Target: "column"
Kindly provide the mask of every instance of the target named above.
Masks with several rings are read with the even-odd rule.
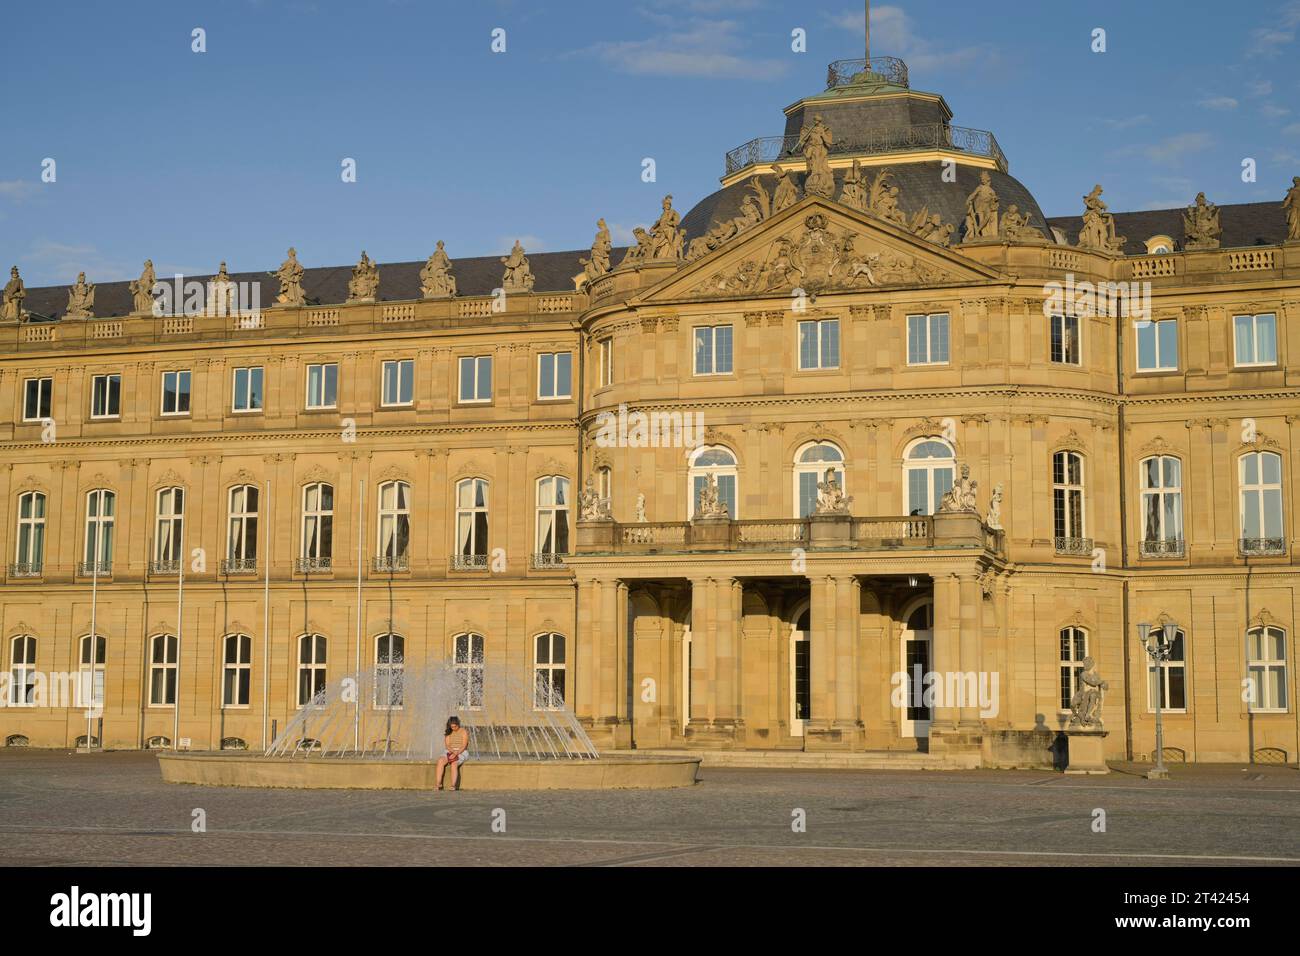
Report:
[[[857,682],[854,678],[857,671],[856,655],[860,604],[860,585],[856,576],[839,576],[834,579],[836,611],[835,648],[835,718],[846,734],[856,727],[858,720]]]
[[[960,584],[957,575],[935,576],[934,587],[934,622],[930,670],[941,678],[943,674],[960,669]],[[936,705],[932,710],[932,732],[943,730],[950,731],[955,730],[959,715],[946,694],[941,693],[946,690],[947,681],[943,681],[943,685],[936,694]]]
[[[811,696],[809,727],[827,727],[836,713],[834,683],[837,671],[835,664],[836,642],[836,580],[829,576],[810,577],[810,627],[809,641]]]
[[[959,720],[963,728],[978,731],[980,724],[979,707],[977,694],[979,674],[985,669],[983,665],[981,628],[982,596],[977,576],[973,573],[961,573],[957,578],[960,604],[959,611],[959,650],[960,668],[964,675],[974,675],[974,682],[963,680],[962,684],[964,696],[959,709]]]
[[[712,601],[712,580],[707,578],[691,579],[691,632],[690,701],[689,725],[707,725],[716,713],[715,689],[712,680],[714,651]]]

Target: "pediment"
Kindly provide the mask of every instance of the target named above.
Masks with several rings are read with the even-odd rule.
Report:
[[[677,271],[636,298],[635,304],[687,298],[732,298],[757,295],[791,295],[799,288],[810,294],[894,288],[939,286],[1004,281],[1009,277],[948,248],[920,238],[893,224],[820,197],[808,197]]]

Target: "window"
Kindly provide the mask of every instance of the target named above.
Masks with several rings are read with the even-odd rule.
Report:
[[[733,352],[732,343],[733,327],[729,325],[696,327],[694,331],[695,338],[694,353],[694,375],[730,374],[733,370]]]
[[[534,710],[560,710],[564,709],[566,672],[565,663],[565,637],[557,633],[543,633],[535,637],[535,657]]]
[[[1141,545],[1142,553],[1148,555],[1183,554],[1183,531],[1181,481],[1181,462],[1177,457],[1157,456],[1142,460],[1140,465],[1142,488],[1143,535]]]
[[[318,695],[323,695],[326,685],[327,661],[327,639],[321,634],[305,634],[299,640],[298,691],[297,703],[300,708],[313,703]]]
[[[569,479],[561,476],[545,476],[537,480],[536,553],[543,563],[546,559],[569,554]]]
[[[1271,366],[1277,364],[1277,338],[1275,314],[1261,314],[1259,315],[1238,315],[1234,317],[1234,327],[1235,363],[1236,367],[1253,366]]]
[[[1145,320],[1135,322],[1137,349],[1137,372],[1178,370],[1177,319],[1168,319],[1157,321]]]
[[[326,364],[307,364],[307,382],[306,405],[307,409],[328,409],[337,407],[338,379],[338,366],[335,362]]]
[[[737,520],[737,491],[738,469],[735,457],[729,449],[721,446],[705,446],[692,453],[688,481],[688,520],[693,518],[701,492],[706,487],[710,475],[715,479],[720,500],[725,506],[731,520]]]
[[[172,635],[156,635],[151,640],[150,677],[150,706],[174,706],[176,701],[178,641],[177,637]]]
[[[374,698],[373,707],[380,710],[399,709],[403,706],[404,664],[404,637],[390,633],[381,635],[376,640],[376,656]]]
[[[904,506],[908,515],[930,515],[936,511],[943,497],[953,486],[956,465],[954,452],[948,443],[938,438],[921,438],[913,443],[904,455],[904,479],[905,499]]]
[[[305,570],[329,569],[332,557],[332,531],[334,491],[331,485],[324,483],[313,483],[304,487],[301,556]]]
[[[1087,633],[1083,628],[1068,626],[1060,630],[1060,710],[1069,710],[1075,693],[1078,689],[1078,676],[1084,669],[1083,661],[1087,654]]]
[[[949,314],[932,314],[930,315],[911,315],[907,316],[908,330],[908,365],[945,364],[950,361],[949,338]]]
[[[381,405],[386,406],[407,406],[413,404],[413,391],[414,363],[411,359],[382,362],[382,388]]]
[[[23,421],[27,422],[38,421],[51,417],[52,413],[52,378],[25,379],[24,388]]]
[[[804,320],[798,323],[799,351],[799,366],[800,370],[834,369],[839,367],[839,319]]]
[[[178,571],[181,558],[184,512],[184,489],[174,487],[160,490],[157,496],[157,509],[154,557],[155,571]]]
[[[485,567],[488,543],[488,504],[489,484],[487,480],[479,478],[467,478],[458,482],[456,488],[456,531],[457,537],[456,566],[462,569],[466,568]]]
[[[1254,693],[1249,705],[1250,712],[1286,712],[1288,708],[1286,677],[1286,648],[1285,633],[1281,628],[1270,626],[1261,626],[1250,629],[1247,633],[1248,653],[1248,671]]]
[[[250,702],[251,668],[251,637],[243,634],[232,634],[224,639],[223,689],[222,703],[225,708],[241,708],[248,707]]]
[[[235,571],[255,570],[258,551],[258,525],[259,489],[251,484],[232,487],[229,494],[228,543],[227,552],[228,570]]]
[[[184,415],[190,412],[191,374],[189,370],[165,371],[162,376],[162,391],[161,414],[166,415]]]
[[[1240,480],[1241,548],[1244,553],[1284,553],[1282,485],[1282,460],[1280,455],[1269,452],[1257,452],[1241,455],[1239,467]]]
[[[1050,320],[1051,326],[1050,360],[1054,363],[1081,365],[1080,329],[1079,317],[1071,315],[1053,315]]]
[[[18,505],[17,547],[14,572],[19,575],[39,575],[43,567],[44,539],[46,518],[46,495],[40,492],[32,491],[20,495]]]
[[[597,467],[596,476],[596,486],[597,494],[600,500],[607,503],[612,502],[612,469],[607,465]]]
[[[557,353],[541,353],[538,357],[538,399],[566,399],[572,397],[572,352],[559,352]]]
[[[1160,698],[1162,711],[1186,712],[1186,693],[1185,680],[1186,672],[1185,649],[1185,636],[1183,630],[1178,630],[1173,641],[1169,660],[1158,664],[1148,658],[1148,711],[1154,711],[1156,700]]]
[[[492,356],[462,356],[459,361],[459,402],[465,403],[491,402],[492,394]]]
[[[483,704],[484,674],[484,639],[482,635],[471,633],[464,633],[454,637],[454,668],[461,687],[460,707],[471,709],[480,709]]]
[[[842,493],[845,488],[845,473],[843,465],[843,454],[836,445],[826,442],[813,442],[803,447],[796,456],[794,470],[794,483],[795,517],[802,518],[809,516],[814,512],[818,498],[818,484],[824,481],[826,470],[833,468]]]
[[[410,523],[409,500],[409,485],[402,481],[391,481],[379,485],[378,564],[377,570],[406,570],[409,562],[409,539]]]
[[[1073,553],[1085,547],[1084,512],[1083,459],[1079,453],[1068,451],[1059,451],[1054,454],[1052,466],[1054,534],[1056,551]]]
[[[84,554],[84,574],[108,573],[111,569],[116,493],[105,489],[95,489],[87,494],[86,528]]]
[[[605,338],[598,343],[598,368],[597,387],[605,387],[613,384],[614,377],[613,364],[613,345],[612,338]]]
[[[88,635],[82,637],[80,643],[80,677],[78,690],[79,704],[84,701],[85,692],[89,691],[90,699],[87,705],[96,709],[102,708],[105,700],[105,679],[106,639],[101,635],[93,638]]]
[[[234,369],[232,407],[233,412],[244,412],[261,411],[263,407],[263,391],[264,371],[262,367],[241,367]]]
[[[120,374],[95,375],[92,380],[92,391],[91,418],[105,418],[120,416],[121,378]]]
[[[7,702],[8,706],[35,706],[37,702],[35,694],[36,676],[36,639],[29,635],[18,635],[11,640],[10,667],[10,685]]]

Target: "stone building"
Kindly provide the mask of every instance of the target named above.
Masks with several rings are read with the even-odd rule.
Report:
[[[0,545],[7,554],[0,624],[7,689],[0,738],[6,745],[69,746],[89,735],[107,747],[261,747],[323,684],[363,669],[450,660],[467,676],[484,660],[503,662],[562,692],[600,747],[882,751],[962,765],[1050,765],[1086,656],[1109,682],[1101,709],[1109,757],[1149,757],[1160,694],[1168,759],[1295,761],[1300,372],[1300,188],[1278,202],[1112,215],[1093,189],[1081,218],[1046,219],[990,133],[957,127],[942,96],[913,90],[901,61],[879,58],[832,64],[826,90],[787,107],[785,135],[755,140],[727,154],[722,186],[680,217],[670,204],[631,249],[612,248],[604,228],[590,251],[449,260],[440,248],[428,261],[303,270],[292,255],[280,271],[202,277],[199,307],[150,311],[151,265],[139,282],[6,291],[0,356]],[[37,679],[91,671],[103,717],[37,697]],[[1135,639],[1137,623],[1177,625],[1172,659],[1155,668]],[[224,282],[258,294],[261,305],[226,311]]]

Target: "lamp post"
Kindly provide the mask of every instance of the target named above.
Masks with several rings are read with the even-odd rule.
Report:
[[[1164,683],[1167,677],[1162,664],[1169,661],[1177,631],[1176,624],[1169,622],[1160,627],[1153,628],[1150,624],[1141,623],[1137,625],[1139,641],[1156,667],[1156,694],[1155,709],[1156,723],[1155,764],[1147,774],[1147,779],[1168,779],[1168,772],[1163,763],[1163,737],[1162,708],[1164,692]]]

